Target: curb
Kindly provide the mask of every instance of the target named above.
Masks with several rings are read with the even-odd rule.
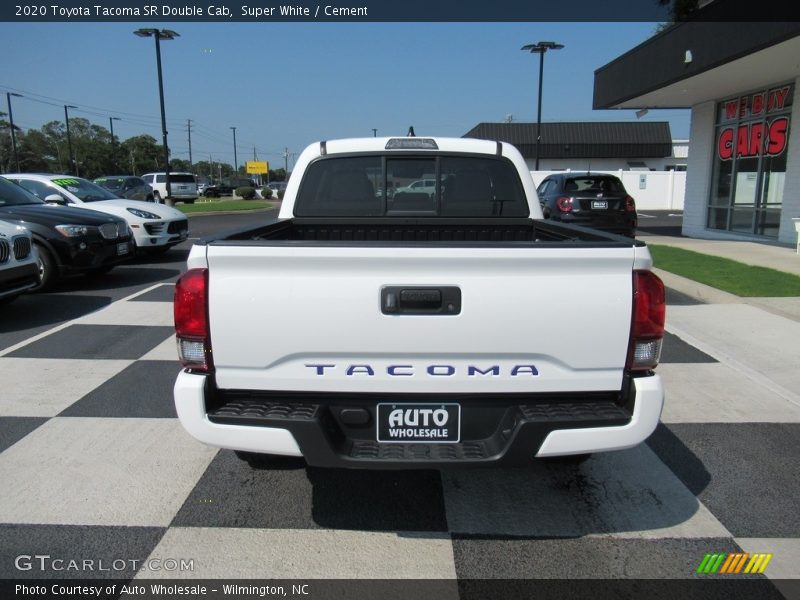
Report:
[[[198,217],[218,216],[223,215],[250,214],[272,211],[279,208],[275,206],[268,208],[263,208],[232,211],[216,211],[208,212],[188,213],[184,213],[187,218]]]
[[[800,313],[782,309],[755,297],[741,297],[672,273],[654,267],[652,271],[659,276],[667,287],[708,304],[725,304],[729,303],[746,304],[784,318],[800,322]]]

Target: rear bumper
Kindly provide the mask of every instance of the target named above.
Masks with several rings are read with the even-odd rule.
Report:
[[[657,426],[663,404],[664,394],[660,377],[656,375],[632,379],[626,391],[613,401],[609,394],[587,394],[582,398],[542,397],[462,398],[462,442],[441,444],[381,443],[375,442],[374,397],[365,400],[357,395],[336,395],[312,398],[254,392],[225,393],[215,390],[210,376],[180,372],[174,388],[177,413],[182,425],[193,437],[209,445],[242,451],[289,456],[304,456],[308,464],[315,466],[383,469],[400,468],[440,468],[458,466],[524,465],[534,458],[619,450],[634,446],[645,440]],[[372,421],[351,426],[342,422],[341,408],[365,409]]]
[[[637,217],[632,213],[621,213],[613,215],[600,217],[592,215],[589,211],[576,214],[570,213],[562,214],[559,220],[562,222],[596,229],[624,235],[633,235],[637,227]]]

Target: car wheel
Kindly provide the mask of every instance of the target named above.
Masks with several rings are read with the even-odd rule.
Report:
[[[36,292],[43,292],[48,290],[54,285],[58,278],[58,268],[49,250],[40,244],[35,244],[38,254],[37,262],[39,271],[39,284],[30,291]]]

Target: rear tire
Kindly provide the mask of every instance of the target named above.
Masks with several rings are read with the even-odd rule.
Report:
[[[40,244],[36,243],[35,246],[38,252],[39,284],[30,291],[35,292],[44,292],[50,289],[54,285],[58,278],[58,268],[49,250]]]

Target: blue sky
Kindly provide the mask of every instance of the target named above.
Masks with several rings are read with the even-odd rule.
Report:
[[[113,129],[122,139],[145,132],[161,140],[154,42],[132,35],[139,26],[171,28],[182,37],[161,43],[169,137],[173,157],[188,158],[186,119],[193,119],[192,159],[233,162],[232,126],[236,126],[238,163],[252,158],[255,145],[259,160],[269,160],[273,168],[283,166],[282,149],[297,153],[316,140],[373,135],[404,135],[411,124],[419,135],[460,136],[481,121],[501,121],[511,114],[515,121],[536,121],[538,57],[519,50],[523,44],[546,40],[558,41],[566,48],[546,55],[542,121],[636,120],[632,111],[592,111],[593,71],[653,35],[655,23],[547,23],[88,23],[0,23],[0,54],[4,57],[0,80],[0,91],[17,91],[27,97],[12,99],[15,125],[34,129],[51,120],[64,120],[63,103],[77,105],[69,114],[108,127],[108,116],[120,117]],[[651,110],[644,121],[669,120],[674,138],[688,138],[689,110]]]

